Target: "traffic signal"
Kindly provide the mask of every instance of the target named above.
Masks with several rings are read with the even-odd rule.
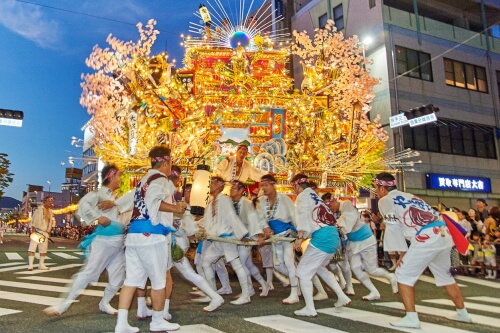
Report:
[[[21,127],[22,125],[22,121],[24,117],[24,113],[21,111],[12,110],[4,109],[0,109],[0,125],[8,126]]]
[[[439,108],[435,106],[432,104],[427,104],[429,105],[425,105],[409,110],[410,111],[405,111],[405,115],[408,120],[410,120],[428,115],[439,111]]]
[[[10,119],[14,119],[21,120],[24,118],[24,114],[23,111],[10,110],[4,109],[0,109],[0,118]]]

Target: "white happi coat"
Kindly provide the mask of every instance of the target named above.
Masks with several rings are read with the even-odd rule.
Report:
[[[257,212],[251,200],[250,200],[242,196],[238,202],[239,210],[239,215],[240,219],[247,229],[248,229],[250,237],[263,233],[263,228],[259,222]],[[234,201],[233,204],[234,206]]]
[[[233,177],[233,170],[235,167],[236,161],[236,157],[232,156],[224,159],[215,167],[213,174],[222,177],[225,181],[238,180],[244,183],[249,179],[254,181],[259,182],[262,176],[269,172],[261,170],[253,166],[246,160],[243,161],[242,168],[241,172]]]
[[[160,224],[171,227],[173,226],[173,213],[169,212],[163,212],[159,210],[161,202],[164,201],[170,204],[174,204],[173,198],[175,191],[173,184],[165,177],[160,177],[151,182],[148,187],[145,195],[144,202],[148,210],[149,216],[152,224],[156,225]],[[158,234],[152,234],[148,236],[138,233],[129,233],[126,238],[125,245],[128,246],[146,246],[166,241],[165,240],[165,236]],[[162,173],[155,169],[150,169],[146,175],[140,181],[143,185],[152,175]]]
[[[360,217],[360,213],[358,211],[351,202],[347,200],[340,201],[340,206],[339,211],[341,216],[337,218],[337,224],[340,226],[343,233],[347,234],[358,230],[366,224]],[[372,236],[362,241],[348,241],[347,246],[348,251],[352,254],[356,254],[362,251],[367,248],[371,247],[377,243],[376,239],[372,234]]]
[[[259,199],[259,203],[257,207],[257,212],[262,229],[269,227],[268,221],[272,219],[276,219],[283,222],[290,223],[295,227],[297,226],[296,218],[295,213],[295,206],[292,200],[286,195],[281,193],[277,193],[276,200],[279,200],[279,202],[274,213],[271,217],[268,214],[268,209],[273,210],[269,203],[269,200],[267,196],[261,196]],[[285,234],[286,232],[282,233]]]
[[[219,193],[216,198],[212,199],[208,204],[205,210],[203,221],[204,227],[208,235],[215,236],[228,235],[232,233],[233,235],[226,238],[241,239],[248,234],[248,230],[236,214],[231,198],[221,193]],[[216,207],[217,211],[215,216],[213,216],[213,201],[216,200]]]

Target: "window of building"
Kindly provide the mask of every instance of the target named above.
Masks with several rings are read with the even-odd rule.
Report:
[[[474,65],[450,59],[444,58],[445,74],[445,81],[447,85],[488,93],[486,71],[484,67]]]
[[[430,54],[406,48],[400,46],[396,46],[396,57],[397,69],[398,75],[403,75],[423,80],[429,81],[433,81],[432,71],[431,60]]]
[[[496,71],[497,84],[497,88],[499,96],[500,99],[500,71]]]
[[[370,9],[376,6],[376,0],[369,0],[369,7]]]
[[[328,17],[327,13],[324,14],[319,17],[319,28],[321,29],[325,27],[327,23]]]
[[[333,19],[335,23],[335,25],[338,31],[342,30],[345,28],[344,21],[343,12],[343,8],[342,4],[339,5],[333,8]]]
[[[403,129],[403,136],[404,147],[417,150],[466,156],[496,159],[495,143],[494,128],[482,125],[478,125],[451,120],[440,119],[439,122],[413,127],[405,126]]]

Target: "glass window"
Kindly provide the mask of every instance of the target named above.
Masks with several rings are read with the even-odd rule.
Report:
[[[481,125],[477,125],[455,121],[451,122],[444,120],[440,123],[434,123],[413,127],[403,126],[403,139],[404,147],[424,151],[476,157],[496,159],[495,136],[494,128]]]
[[[376,6],[376,0],[369,0],[369,7],[370,9]]]
[[[440,141],[441,152],[444,153],[452,153],[451,142],[449,131],[449,127],[446,125],[439,127]]]
[[[470,128],[464,128],[463,131],[463,136],[464,154],[467,156],[474,156],[476,155],[474,138],[474,130]]]
[[[484,67],[477,66],[446,58],[444,59],[445,73],[445,81],[447,85],[488,93],[486,71]]]
[[[410,126],[404,126],[403,129],[403,143],[405,148],[409,148],[414,149],[413,136],[413,132]]]
[[[480,130],[475,130],[474,137],[475,135],[476,148],[476,152],[478,157],[486,157],[486,150],[485,143],[484,132]]]
[[[486,71],[485,68],[476,66],[476,71],[477,85],[478,91],[484,92],[487,93],[488,91],[486,75]]]
[[[326,26],[328,18],[327,13],[323,14],[323,15],[319,17],[319,28],[324,28]]]
[[[463,67],[463,63],[458,62],[454,61],[453,64],[453,68],[455,80],[455,86],[465,88],[465,75]]]
[[[438,152],[440,151],[439,142],[439,128],[436,126],[432,124],[428,125],[424,125],[426,126],[427,134],[427,141],[428,151],[433,152]]]
[[[345,26],[344,25],[343,8],[342,4],[339,5],[333,8],[333,19],[337,28],[338,31],[343,30]]]
[[[396,56],[397,70],[399,75],[403,75],[411,77],[428,81],[433,81],[432,68],[430,58],[430,54],[406,48],[400,46],[396,46]]]
[[[500,71],[496,71],[497,85],[497,92],[498,90],[499,97],[500,99]]]
[[[418,126],[413,128],[414,144],[415,144],[414,149],[419,150],[427,151],[427,141],[426,130],[426,126]]]
[[[458,127],[451,127],[450,135],[453,155],[454,154],[459,155],[464,155],[463,140],[462,131],[462,127],[460,126]]]

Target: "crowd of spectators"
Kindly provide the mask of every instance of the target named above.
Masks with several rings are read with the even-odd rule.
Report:
[[[82,226],[73,226],[67,223],[64,227],[58,226],[52,229],[51,233],[51,237],[60,237],[69,239],[74,240],[81,240],[83,237],[92,233],[94,229],[94,225]],[[11,232],[22,233],[28,235],[30,234],[30,229],[29,224],[23,224],[15,228],[10,228],[6,231]]]

